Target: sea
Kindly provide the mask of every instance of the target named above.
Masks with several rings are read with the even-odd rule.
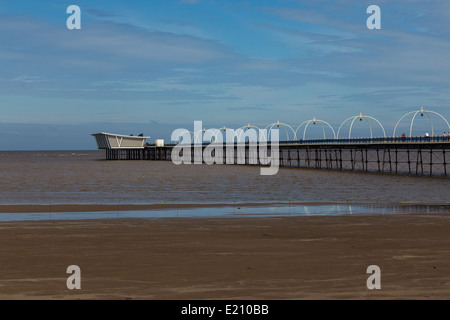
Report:
[[[284,214],[308,214],[312,212],[332,214],[348,214],[354,208],[361,208],[357,212],[373,213],[406,212],[416,211],[447,212],[450,204],[450,178],[443,176],[413,175],[293,168],[280,168],[276,175],[268,176],[260,175],[260,168],[256,166],[237,165],[175,164],[170,161],[123,160],[119,161],[106,160],[104,151],[20,151],[0,152],[0,205],[23,204],[117,204],[119,209],[122,204],[228,204],[227,214],[239,214],[247,210],[253,215],[265,210],[273,213],[274,202]],[[183,216],[204,216],[224,215],[221,209],[184,210]],[[266,203],[265,209],[244,208],[245,203]],[[175,215],[174,211],[168,210],[167,215]],[[141,212],[137,216],[146,216]],[[176,214],[180,217],[180,209]]]

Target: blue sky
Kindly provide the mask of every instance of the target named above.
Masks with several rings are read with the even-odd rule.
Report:
[[[169,138],[172,131],[180,127],[192,129],[194,120],[202,120],[206,128],[230,127],[237,128],[248,123],[261,127],[278,120],[294,127],[314,117],[327,121],[337,129],[344,120],[361,112],[382,122],[389,136],[399,118],[423,105],[450,118],[450,27],[450,3],[444,0],[432,1],[293,1],[224,1],[205,0],[99,1],[95,0],[53,1],[18,1],[0,1],[0,134],[0,150],[33,149],[95,149],[95,143],[90,133],[102,131],[129,134],[145,133],[153,138]],[[366,8],[373,3],[381,7],[381,30],[368,30]],[[73,3],[81,8],[81,30],[68,30],[66,9]],[[417,130],[426,130],[426,120],[422,125],[418,119]]]

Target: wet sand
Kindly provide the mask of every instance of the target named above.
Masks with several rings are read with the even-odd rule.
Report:
[[[297,203],[293,202],[290,203],[274,202],[267,203],[259,202],[253,203],[174,203],[160,203],[138,204],[69,204],[39,205],[0,205],[0,213],[31,213],[70,212],[104,212],[127,211],[134,211],[163,210],[180,209],[203,208],[212,208],[232,206],[253,207],[264,207],[270,205],[309,205],[310,203],[301,202]],[[317,203],[311,203],[311,205],[317,205]],[[336,205],[340,203],[332,203]]]
[[[120,219],[70,221],[0,222],[0,299],[283,299],[450,299],[450,215],[426,214],[402,215],[338,216],[256,218],[210,218]],[[381,290],[367,290],[367,266],[376,264],[381,268]],[[81,290],[68,290],[66,285],[68,265],[78,265],[81,269]]]
[[[367,205],[390,206],[438,206],[447,208],[446,211],[450,212],[450,202],[443,202],[438,204],[430,202],[396,202],[394,203],[380,202],[297,202],[293,201],[287,202],[255,202],[233,203],[159,203],[137,204],[123,204],[119,203],[113,204],[55,204],[51,205],[45,204],[40,205],[34,204],[30,205],[26,204],[14,205],[8,205],[0,204],[0,213],[48,213],[87,212],[105,212],[128,211],[170,210],[175,209],[209,208],[228,207],[256,207],[279,206],[312,206],[335,205]]]

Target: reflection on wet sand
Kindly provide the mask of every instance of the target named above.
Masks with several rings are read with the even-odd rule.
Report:
[[[233,205],[225,204],[203,205],[199,204],[181,205],[124,205],[120,206],[96,205],[59,205],[51,206],[43,205],[39,206],[27,205],[10,206],[6,205],[0,207],[0,221],[50,220],[73,220],[96,219],[139,218],[204,218],[237,217],[277,217],[357,215],[398,214],[414,213],[429,214],[443,214],[450,213],[450,205],[410,204],[315,204],[281,203],[246,203]]]

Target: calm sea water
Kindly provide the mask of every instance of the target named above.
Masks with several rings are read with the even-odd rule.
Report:
[[[231,165],[176,165],[168,161],[104,161],[104,151],[40,151],[36,152],[0,152],[0,204],[51,204],[94,203],[98,204],[125,203],[199,203],[284,202],[315,202],[319,203],[332,202],[408,202],[444,204],[450,202],[450,177],[415,176],[289,168],[281,168],[276,176],[260,176],[259,167]]]

